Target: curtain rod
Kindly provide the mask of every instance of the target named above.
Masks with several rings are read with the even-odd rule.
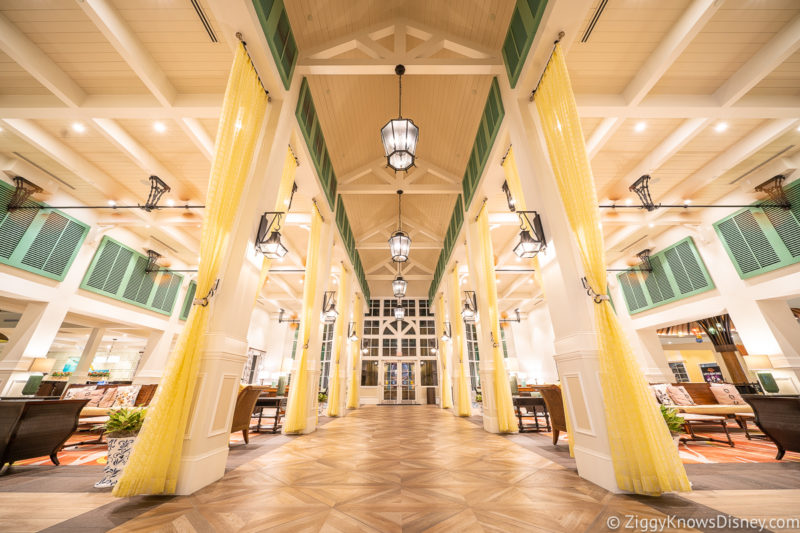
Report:
[[[554,41],[552,50],[543,70],[535,87],[530,94],[529,101],[533,102],[535,94],[539,87],[541,83],[546,70],[549,65],[557,45],[558,45],[565,35],[565,31],[559,31],[558,38]]]
[[[267,96],[267,101],[271,103],[271,98],[269,90],[267,90],[257,70],[253,60],[247,48],[247,44],[244,40],[241,32],[236,32],[235,36],[243,46],[245,50],[246,54],[257,77],[259,83],[262,88]]]

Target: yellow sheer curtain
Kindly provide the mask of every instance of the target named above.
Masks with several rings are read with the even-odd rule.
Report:
[[[297,161],[289,148],[287,146],[287,153],[283,169],[274,211],[288,213],[288,209],[295,177],[297,165]],[[256,295],[257,299],[267,279],[273,261],[265,256],[262,258],[262,263]]]
[[[482,208],[476,221],[479,239],[478,259],[485,286],[479,289],[484,292],[488,302],[489,317],[485,317],[482,326],[490,328],[492,343],[492,354],[494,365],[494,374],[495,402],[499,431],[505,433],[518,431],[518,426],[516,422],[509,381],[505,366],[505,361],[501,343],[497,292],[494,268],[494,256],[488,220],[488,212],[487,208]]]
[[[363,336],[363,299],[358,293],[355,297],[353,317],[354,317],[354,325],[359,341],[350,343],[351,370],[352,368],[350,387],[348,391],[347,404],[347,409],[357,409],[359,406],[359,389],[360,385],[359,374],[359,366],[361,353],[359,344]]]
[[[464,369],[463,357],[464,353],[465,331],[463,320],[461,314],[461,302],[459,286],[458,265],[455,262],[452,274],[447,282],[448,298],[452,330],[453,330],[452,345],[454,356],[453,360],[457,370],[457,378],[458,382],[457,393],[455,400],[456,415],[463,417],[471,416],[471,404],[469,384]]]
[[[317,271],[316,266],[319,261],[322,224],[322,218],[315,206],[312,210],[311,230],[308,244],[306,260],[306,270],[303,295],[303,305],[301,317],[300,334],[302,341],[299,352],[299,359],[297,367],[291,381],[284,428],[284,433],[298,433],[306,428],[308,409],[308,378],[307,374],[309,351],[309,342],[312,328],[318,327],[319,316],[312,316],[314,299],[317,291]]]
[[[504,170],[504,174],[512,196],[515,202],[516,211],[523,211],[527,210],[526,203],[522,190],[522,185],[515,159],[513,147],[510,147],[502,165]],[[544,296],[542,280],[538,256],[528,260],[531,266],[534,270],[534,277],[538,287],[540,287]],[[574,456],[574,434],[572,430],[571,421],[566,409],[565,412],[565,420],[567,428],[567,434],[570,452],[570,456]],[[565,394],[565,389],[561,386],[562,396]],[[566,397],[563,397],[564,405],[567,405]]]
[[[342,354],[347,348],[346,332],[345,327],[349,323],[350,313],[349,301],[351,297],[350,290],[350,276],[348,270],[342,264],[340,277],[339,288],[337,295],[337,308],[340,312],[335,325],[334,334],[333,358],[330,369],[327,411],[327,416],[331,417],[340,416],[340,400],[342,392],[340,373]]]
[[[607,293],[606,266],[596,191],[568,73],[561,49],[558,44],[536,93],[536,104],[543,127],[551,162],[571,227],[576,236],[588,283],[598,296],[595,311],[598,339],[600,371],[612,458],[619,488],[640,494],[655,495],[672,491],[690,491],[690,485],[677,451],[622,329],[608,299],[601,298]]]
[[[441,364],[440,383],[441,408],[446,409],[453,407],[451,381],[448,367],[449,347],[448,342],[439,341],[439,359]],[[445,306],[443,293],[439,293],[435,312],[437,324],[436,330],[439,337],[445,330]]]
[[[209,179],[202,233],[196,297],[205,297],[215,284],[228,245],[228,241],[266,111],[267,98],[243,45],[239,44],[229,78],[218,127],[215,154]],[[175,492],[185,431],[189,417],[210,311],[208,306],[194,305],[167,364],[163,377],[121,479],[112,494],[122,497],[144,494],[169,494]]]

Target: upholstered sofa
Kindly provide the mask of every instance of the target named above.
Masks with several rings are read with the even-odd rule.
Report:
[[[675,401],[665,402],[657,391],[655,396],[659,402],[686,414],[700,414],[732,417],[737,413],[752,413],[752,407],[741,398],[733,385],[727,384],[719,384],[731,389],[732,393],[731,403],[722,404],[712,390],[712,385],[708,383],[685,382],[671,384],[671,386],[684,389],[693,405],[678,405]],[[653,385],[654,391],[657,390],[658,385]],[[740,403],[732,403],[735,401]]]
[[[149,405],[155,393],[157,385],[130,385],[112,384],[102,385],[70,384],[64,391],[62,399],[87,399],[89,403],[81,410],[80,418],[87,418],[107,416],[110,410],[123,407],[141,407]]]

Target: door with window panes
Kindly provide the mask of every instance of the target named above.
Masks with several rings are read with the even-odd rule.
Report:
[[[435,351],[436,343],[434,320],[426,300],[402,299],[371,300],[365,317],[361,375],[362,399],[371,399],[379,404],[424,403],[427,397],[426,389],[438,386],[438,363]],[[405,316],[403,320],[394,319],[394,309],[399,305],[403,307]]]

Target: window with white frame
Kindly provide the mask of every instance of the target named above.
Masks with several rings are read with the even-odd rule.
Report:
[[[477,332],[475,324],[465,323],[466,338],[468,362],[472,389],[477,390],[480,386],[479,364],[480,358],[478,346]]]
[[[334,323],[325,323],[323,330],[323,335],[322,339],[320,361],[321,359],[320,372],[320,390],[327,390],[328,386],[330,367],[332,355],[333,341]]]

